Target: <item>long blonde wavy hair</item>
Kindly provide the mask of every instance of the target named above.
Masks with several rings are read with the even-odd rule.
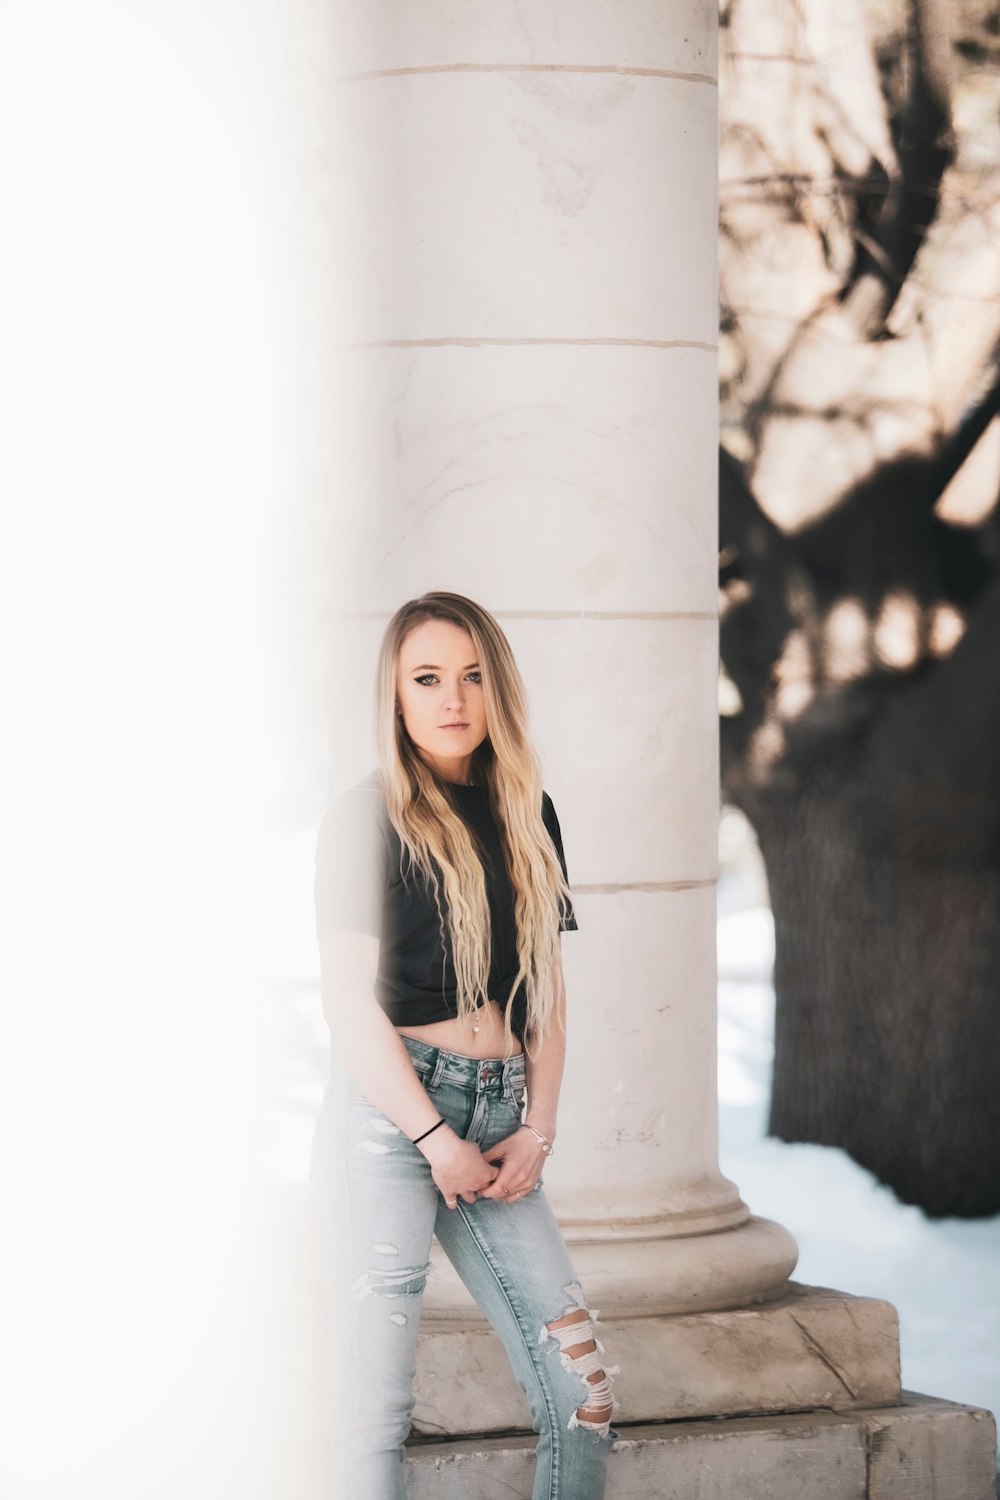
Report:
[[[375,728],[385,810],[412,864],[426,876],[434,895],[445,952],[445,910],[456,977],[458,1018],[465,1023],[473,1016],[479,999],[498,999],[504,1016],[505,1056],[513,1054],[512,999],[523,979],[526,992],[525,1048],[542,1040],[556,1008],[551,969],[563,903],[571,896],[542,814],[542,779],[539,761],[529,739],[525,689],[508,641],[495,619],[484,608],[463,595],[436,590],[404,603],[391,618],[381,640],[375,684]],[[471,775],[475,784],[486,789],[498,827],[514,893],[519,967],[508,996],[487,996],[491,954],[491,928],[484,869],[473,838],[446,791],[446,785],[421,757],[396,710],[399,649],[412,629],[427,620],[444,620],[465,629],[472,638],[481,674],[488,735],[472,755]]]

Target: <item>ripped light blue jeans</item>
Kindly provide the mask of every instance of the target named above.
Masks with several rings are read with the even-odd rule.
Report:
[[[548,1325],[587,1308],[561,1233],[541,1186],[514,1204],[482,1198],[447,1209],[420,1150],[362,1094],[349,1073],[335,1068],[325,1095],[313,1138],[310,1186],[322,1238],[336,1368],[333,1446],[344,1500],[405,1500],[404,1444],[410,1428],[418,1328],[433,1233],[502,1341],[539,1433],[532,1500],[603,1500],[608,1452],[618,1435],[609,1423],[615,1406],[596,1336],[590,1316],[552,1331]],[[520,1126],[525,1093],[525,1057],[481,1060],[467,1057],[403,1036],[414,1067],[439,1111],[459,1135],[489,1149]]]

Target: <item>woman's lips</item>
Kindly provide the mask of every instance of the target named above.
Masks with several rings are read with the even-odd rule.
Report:
[[[467,723],[451,723],[439,727],[443,729],[456,730],[465,729],[469,727]]]

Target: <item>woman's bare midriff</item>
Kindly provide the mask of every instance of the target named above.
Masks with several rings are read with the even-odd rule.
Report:
[[[476,1011],[479,1032],[473,1032],[471,1023],[462,1026],[456,1017],[419,1026],[397,1026],[396,1030],[404,1035],[461,1055],[482,1059],[502,1057],[505,1050],[505,1038],[502,1012],[499,1003],[492,999]],[[513,1045],[515,1056],[523,1050],[516,1036]]]

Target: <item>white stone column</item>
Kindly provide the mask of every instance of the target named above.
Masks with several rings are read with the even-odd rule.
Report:
[[[487,0],[425,8],[362,0],[345,12],[342,136],[353,194],[341,246],[348,295],[340,296],[342,485],[362,523],[340,582],[343,607],[359,620],[352,644],[371,646],[402,599],[436,587],[475,596],[497,614],[523,667],[546,781],[561,818],[581,930],[563,938],[570,1034],[557,1154],[544,1177],[590,1300],[630,1350],[633,1417],[672,1414],[677,1400],[654,1386],[671,1314],[745,1307],[782,1294],[797,1255],[783,1227],[753,1216],[717,1163],[715,907],[718,807],[717,634],[717,367],[715,6],[708,0],[557,0],[534,7]],[[481,1320],[447,1262],[438,1256],[428,1285],[419,1414],[454,1432],[483,1413],[455,1416],[465,1355],[484,1368]],[[712,1375],[701,1384],[701,1409],[712,1410]],[[370,670],[371,652],[359,651],[359,683]]]

